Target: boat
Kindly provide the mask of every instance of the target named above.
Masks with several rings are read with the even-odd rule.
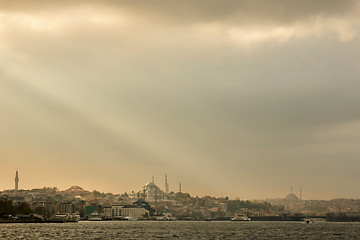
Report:
[[[251,219],[245,215],[239,214],[235,214],[235,215],[232,219],[231,217],[231,221],[251,221]]]
[[[251,218],[250,218],[246,216],[237,216],[239,217],[235,217],[231,218],[231,221],[251,221]]]
[[[325,222],[326,222],[326,218],[316,217],[314,218],[310,218],[312,219],[314,223]]]
[[[128,216],[129,217],[125,217],[125,220],[132,221],[139,221],[139,218],[132,217]]]
[[[51,217],[51,221],[56,222],[66,222],[68,217],[67,214],[59,213],[56,214]]]
[[[160,216],[155,219],[158,221],[175,221],[177,220],[176,217],[168,215],[164,215],[166,216]]]
[[[95,212],[91,213],[88,217],[88,220],[91,221],[101,221],[102,219],[99,213]]]
[[[68,215],[67,220],[67,222],[78,222],[80,219],[80,215],[78,214],[70,214],[72,215]]]
[[[308,217],[309,218],[305,218],[304,221],[304,223],[309,224],[315,223],[314,222],[314,220],[313,219]]]
[[[313,223],[326,222],[326,218],[317,217],[313,218],[309,217],[305,217],[307,218],[304,218],[304,222],[308,224]]]

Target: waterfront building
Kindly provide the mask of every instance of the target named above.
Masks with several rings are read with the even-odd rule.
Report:
[[[60,204],[60,213],[69,214],[71,214],[73,212],[73,208],[72,203],[68,202],[63,202],[61,203]]]
[[[110,204],[107,204],[103,205],[103,211],[102,216],[107,219],[109,219],[113,217],[112,214],[112,205]]]
[[[140,218],[146,215],[149,215],[149,211],[143,208],[133,207],[135,206],[127,205],[113,204],[111,210],[111,214],[112,218],[125,218],[127,217]],[[108,215],[108,213],[109,209],[104,210],[104,214],[106,210],[106,215]]]
[[[99,211],[99,209],[97,205],[88,205],[90,206],[85,206],[85,212],[86,216],[88,216],[92,214],[93,213],[98,213]]]

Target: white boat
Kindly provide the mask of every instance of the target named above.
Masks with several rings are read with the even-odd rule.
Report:
[[[126,220],[131,221],[139,221],[139,218],[132,217],[128,216],[129,217],[125,217]]]
[[[99,213],[95,212],[91,213],[88,217],[88,220],[91,221],[101,221],[102,219]]]
[[[235,214],[235,215],[232,219],[231,217],[231,221],[250,221],[252,220],[248,217],[244,215],[239,214]]]
[[[170,216],[160,216],[155,219],[158,221],[176,221],[177,220],[176,217]]]
[[[80,219],[80,215],[78,214],[70,214],[72,215],[68,215],[67,220],[67,222],[78,222]]]
[[[67,214],[59,213],[56,214],[51,217],[52,222],[53,221],[58,222],[66,222],[67,220],[67,216],[68,218]]]

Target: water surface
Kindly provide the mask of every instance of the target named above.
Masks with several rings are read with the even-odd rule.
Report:
[[[179,221],[167,222],[143,221],[136,222],[117,221],[106,221],[102,222],[55,223],[30,223],[0,224],[0,239],[360,239],[360,223],[325,223],[306,224],[302,222],[200,222]]]

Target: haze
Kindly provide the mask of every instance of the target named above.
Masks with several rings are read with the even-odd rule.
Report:
[[[156,184],[164,188],[164,175],[167,174],[171,191],[178,191],[178,182],[182,181],[182,190],[196,196],[210,195],[244,199],[283,197],[294,187],[294,191],[302,186],[304,199],[359,198],[360,138],[360,64],[360,2],[353,0],[316,0],[312,1],[288,0],[195,0],[169,1],[165,0],[109,1],[16,1],[0,1],[0,160],[0,188],[12,189],[15,171],[19,169],[20,179],[19,187],[23,189],[56,186],[63,190],[75,184],[89,190],[119,193],[139,190],[154,175]]]

